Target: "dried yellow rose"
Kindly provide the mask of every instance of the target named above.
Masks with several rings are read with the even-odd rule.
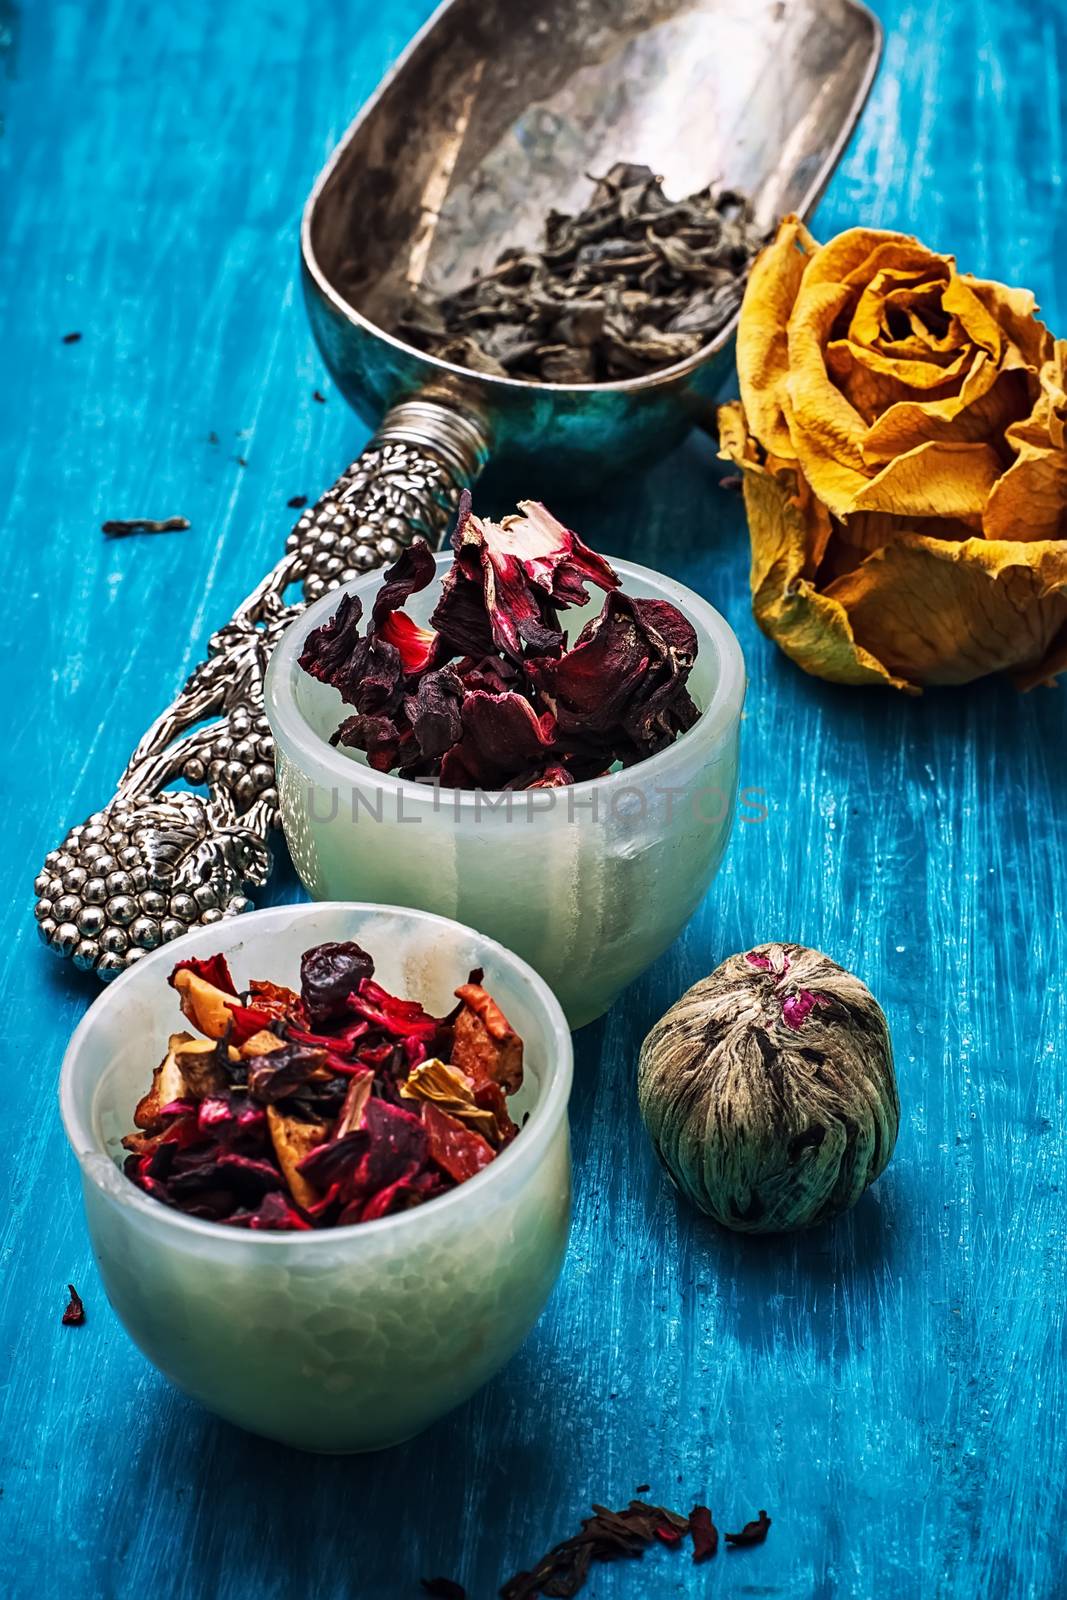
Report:
[[[959,684],[997,670],[1013,670],[1024,685],[1049,680],[1067,664],[1067,341],[1055,341],[1038,318],[1031,293],[959,274],[954,261],[901,234],[854,228],[820,248],[797,217],[787,217],[751,272],[737,337],[741,401],[719,409],[721,454],[741,466],[751,536],[753,605],[760,626],[807,672],[842,683],[887,683],[914,693],[924,684]]]

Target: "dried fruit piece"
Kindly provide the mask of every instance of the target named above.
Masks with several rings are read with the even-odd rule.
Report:
[[[281,1044],[280,1049],[255,1058],[249,1064],[247,1080],[249,1093],[262,1104],[273,1104],[295,1093],[315,1075],[323,1076],[327,1057],[327,1051],[294,1042]]]
[[[497,1118],[495,1110],[481,1107],[476,1102],[473,1083],[462,1071],[435,1058],[430,1058],[415,1065],[398,1088],[402,1098],[432,1103],[440,1109],[492,1142],[498,1142]]]
[[[318,1189],[300,1168],[310,1152],[322,1144],[328,1133],[327,1124],[307,1122],[295,1117],[285,1115],[274,1105],[267,1105],[266,1112],[271,1141],[278,1163],[293,1197],[299,1205],[307,1207],[315,1204],[320,1197]]]
[[[177,1051],[181,1048],[196,1042],[191,1034],[182,1032],[169,1036],[167,1053],[160,1065],[154,1070],[151,1087],[138,1103],[133,1119],[136,1126],[150,1132],[160,1128],[163,1107],[182,1098],[186,1091],[186,1083],[177,1059]]]
[[[188,964],[181,964],[173,970],[170,981],[179,994],[182,1012],[199,1032],[214,1040],[222,1039],[231,1027],[233,1020],[231,1007],[235,998],[197,973]]]
[[[493,1161],[495,1152],[487,1140],[430,1101],[424,1101],[421,1107],[421,1118],[427,1134],[429,1158],[444,1172],[458,1184],[472,1177]]]
[[[523,1051],[522,1042],[494,1000],[480,984],[468,983],[456,989],[455,994],[462,1004],[454,1023],[452,1062],[467,1074],[476,1086],[487,1080],[497,1083],[509,1094],[521,1087]]]
[[[220,1046],[210,1039],[191,1039],[186,1043],[179,1044],[175,1051],[175,1060],[180,1072],[186,1093],[199,1098],[224,1092],[228,1086],[228,1077],[220,1055]]]
[[[347,1016],[349,997],[357,990],[361,981],[372,976],[374,969],[373,959],[354,942],[327,942],[307,950],[301,958],[301,999],[312,1030],[324,1028]]]

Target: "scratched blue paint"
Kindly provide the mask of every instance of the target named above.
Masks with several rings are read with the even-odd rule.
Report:
[[[563,1280],[538,1330],[502,1377],[422,1440],[376,1460],[304,1460],[220,1425],[162,1384],[120,1333],[93,1270],[52,1092],[61,1051],[94,988],[40,952],[28,919],[29,880],[64,826],[104,801],[133,741],[285,537],[289,495],[319,492],[365,437],[326,385],[295,290],[296,216],[310,180],[346,121],[428,10],[428,0],[144,4],[133,0],[0,4],[3,246],[0,262],[0,500],[7,509],[2,991],[3,1252],[0,1591],[21,1597],[405,1600],[423,1573],[452,1573],[479,1599],[573,1525],[590,1498],[624,1501],[639,1481],[680,1507],[705,1496],[726,1527],[766,1506],[775,1520],[766,1546],[698,1569],[667,1553],[597,1573],[589,1594],[828,1597],[1046,1597],[1067,1592],[1062,1536],[1065,1282],[1065,746],[1063,690],[1021,698],[1000,682],[910,701],[824,687],[797,674],[755,630],[747,605],[744,520],[703,437],[644,477],[582,505],[546,475],[533,486],[592,540],[666,570],[711,596],[739,631],[752,670],[741,781],[765,790],[768,821],[739,826],[722,876],[685,936],[577,1046],[575,1230]],[[678,993],[730,951],[772,936],[814,942],[867,977],[887,1009],[897,1044],[904,1115],[892,1168],[848,1220],[798,1241],[740,1241],[717,1233],[675,1204],[650,1156],[635,1113],[630,1075],[643,1031]],[[912,228],[977,271],[1033,286],[1054,326],[1067,329],[1063,93],[1067,8],[1015,0],[883,0],[886,58],[871,104],[816,222],[823,236],[855,221]],[[188,535],[108,545],[97,532],[103,516],[179,513],[193,521]],[[86,1296],[86,1328],[59,1327],[67,1279]],[[283,868],[274,897],[297,893]]]

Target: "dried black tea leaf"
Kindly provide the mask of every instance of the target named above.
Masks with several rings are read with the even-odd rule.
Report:
[[[73,1285],[68,1283],[69,1302],[62,1315],[62,1324],[66,1326],[82,1326],[86,1321],[84,1306],[81,1298]]]
[[[289,498],[287,502],[288,507],[294,509],[303,509],[308,504],[308,497],[303,494],[298,494]]]
[[[135,518],[131,519],[112,519],[102,523],[102,532],[109,537],[118,538],[141,534],[157,534],[188,530],[190,526],[188,519],[179,516],[162,519]]]
[[[537,382],[573,385],[612,381],[646,374],[693,357],[732,321],[740,305],[749,266],[767,239],[747,198],[738,191],[711,185],[678,202],[666,198],[659,178],[648,167],[620,162],[597,181],[586,209],[575,215],[549,212],[539,249],[505,249],[492,269],[456,291],[436,296],[422,285],[402,311],[395,332],[410,343],[442,359],[489,374]]]
[[[72,331],[62,336],[62,343],[66,345],[72,345],[81,341],[82,335],[80,331]]]

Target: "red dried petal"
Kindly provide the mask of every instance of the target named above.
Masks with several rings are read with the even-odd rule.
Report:
[[[467,694],[463,700],[462,715],[464,733],[479,761],[489,773],[494,769],[514,770],[529,762],[544,758],[553,745],[556,729],[555,719],[548,710],[539,717],[530,702],[518,693],[510,692],[494,695],[479,690]]]
[[[727,1544],[737,1547],[751,1546],[763,1543],[766,1538],[771,1522],[765,1510],[760,1509],[757,1520],[747,1522],[738,1533],[724,1533]]]
[[[708,1507],[701,1505],[693,1506],[689,1519],[689,1530],[693,1545],[693,1562],[699,1563],[714,1556],[717,1552],[719,1536]]]
[[[428,1186],[412,1171],[385,1187],[365,1203],[357,1202],[343,1213],[339,1220],[341,1224],[354,1221],[367,1222],[420,1204],[428,1195]]]
[[[426,674],[420,679],[415,692],[404,701],[404,711],[411,725],[422,756],[431,760],[440,757],[458,741],[462,733],[461,709],[464,695],[464,685],[454,668],[446,667]]]
[[[313,1225],[287,1202],[282,1193],[275,1191],[265,1195],[256,1211],[245,1218],[231,1217],[230,1221],[237,1225],[245,1226],[254,1231],[311,1231]]]
[[[419,1117],[377,1098],[371,1098],[365,1106],[360,1127],[342,1137],[316,1148],[299,1164],[299,1171],[321,1190],[337,1182],[346,1198],[361,1196],[366,1199],[398,1181],[410,1178],[424,1166],[428,1149],[427,1134]]]
[[[794,1031],[802,1028],[812,1010],[818,1007],[824,1007],[831,1004],[826,997],[801,988],[795,995],[787,996],[782,1003],[781,1012],[783,1022]]]
[[[435,657],[439,636],[435,631],[422,628],[403,611],[396,611],[389,615],[379,629],[378,636],[398,651],[404,673],[409,675],[425,672]]]
[[[466,509],[453,536],[458,568],[469,581],[481,570],[482,598],[496,648],[515,659],[521,658],[524,646],[540,654],[557,651],[563,641],[555,610],[588,601],[587,581],[609,591],[620,582],[608,563],[589,549],[537,502],[520,502],[519,512],[498,524],[478,519]],[[435,611],[434,623],[445,633],[453,619],[439,620]],[[457,594],[463,594],[458,577],[454,585]],[[456,594],[450,594],[451,609],[455,607]]]
[[[357,992],[349,997],[350,1010],[392,1035],[427,1040],[435,1037],[440,1025],[437,1019],[430,1016],[418,1002],[403,1000],[391,995],[379,985],[369,979],[362,979]]]
[[[435,557],[427,542],[421,538],[415,538],[404,550],[398,559],[385,573],[373,605],[371,620],[371,631],[380,632],[389,616],[399,610],[413,594],[427,587],[432,581],[436,572]]]
[[[62,1315],[62,1324],[68,1326],[82,1326],[85,1322],[85,1314],[83,1301],[72,1284],[68,1284],[69,1302]]]
[[[168,981],[173,987],[175,974],[186,969],[224,993],[236,996],[238,992],[231,975],[225,957],[221,953],[205,958],[190,958],[177,962],[172,970]]]
[[[237,1048],[258,1032],[268,1029],[273,1019],[268,1011],[238,1003],[229,1007],[233,1022],[233,1027],[228,1041]]]
[[[313,677],[338,689],[346,703],[352,704],[361,679],[368,648],[367,641],[360,636],[359,627],[362,617],[362,602],[356,595],[344,595],[337,610],[327,622],[308,635],[298,664]]]

